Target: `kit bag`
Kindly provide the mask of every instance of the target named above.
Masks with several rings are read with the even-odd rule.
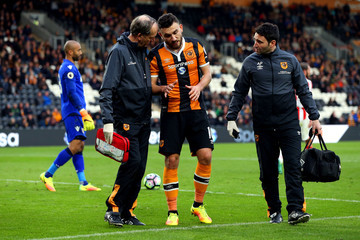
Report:
[[[326,145],[321,135],[318,135],[319,140],[321,149],[312,148],[308,149],[308,145],[310,147],[316,135],[313,135],[306,145],[303,151],[302,151],[300,160],[301,166],[302,180],[310,182],[331,182],[339,180],[341,171],[341,167],[340,158],[332,151],[327,149]]]
[[[130,143],[128,138],[124,137],[119,134],[114,132],[113,135],[113,140],[112,144],[107,143],[105,140],[104,134],[103,132],[103,128],[99,128],[97,132],[95,143],[95,149],[100,153],[118,162],[127,162],[129,157],[129,155]]]

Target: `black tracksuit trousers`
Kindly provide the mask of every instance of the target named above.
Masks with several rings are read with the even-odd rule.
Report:
[[[147,160],[150,131],[150,124],[131,124],[128,131],[124,130],[122,125],[120,126],[115,126],[116,132],[129,139],[130,143],[129,158],[127,162],[120,165],[112,192],[106,201],[107,211],[119,212],[122,218],[127,218],[131,216],[130,210],[134,202],[137,198],[141,187],[141,181],[145,172]]]
[[[288,203],[287,210],[289,214],[294,210],[301,210],[305,208],[304,191],[302,185],[300,158],[301,152],[301,137],[300,128],[298,125],[292,126],[282,126],[278,128],[255,130],[255,139],[260,170],[260,179],[262,183],[262,186],[268,206],[268,210],[270,215],[275,212],[281,211],[281,202],[279,197],[278,174],[278,160],[280,149],[281,149],[283,156],[284,173],[286,188],[286,195]]]

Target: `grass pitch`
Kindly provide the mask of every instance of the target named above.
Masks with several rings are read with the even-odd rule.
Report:
[[[300,239],[360,239],[360,148],[360,142],[342,142],[335,144],[327,144],[328,148],[334,151],[340,156],[342,163],[342,170],[340,181],[329,183],[304,183],[307,211],[313,215],[309,223],[294,226],[287,224],[286,200],[283,175],[280,175],[280,193],[283,204],[282,211],[285,223],[275,225],[269,224],[266,215],[267,206],[262,194],[259,172],[254,143],[242,144],[216,144],[213,156],[211,181],[205,198],[206,210],[213,220],[211,225],[202,224],[190,214],[190,207],[194,198],[193,176],[196,165],[196,158],[190,157],[188,146],[184,145],[179,168],[179,179],[180,189],[178,201],[180,224],[176,227],[165,226],[167,206],[163,190],[141,190],[138,199],[138,206],[135,213],[147,226],[125,226],[121,228],[111,227],[102,220],[106,209],[105,200],[110,193],[118,170],[118,163],[97,153],[91,145],[85,146],[85,173],[88,181],[102,188],[102,192],[79,192],[78,187],[78,180],[71,161],[59,169],[54,176],[54,181],[57,192],[48,192],[38,176],[47,169],[64,146],[5,148],[0,149],[0,239],[156,239]],[[162,176],[164,160],[157,152],[157,146],[150,146],[146,174],[153,172]]]

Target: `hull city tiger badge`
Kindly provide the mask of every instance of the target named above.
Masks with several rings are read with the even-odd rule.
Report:
[[[128,124],[123,124],[123,129],[126,131],[130,130],[130,125]]]
[[[282,69],[287,69],[288,67],[288,66],[287,62],[280,62],[280,65]]]
[[[191,50],[188,51],[184,54],[186,54],[188,58],[193,58],[194,56],[194,52]]]

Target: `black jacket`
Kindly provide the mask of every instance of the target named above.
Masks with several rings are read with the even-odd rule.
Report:
[[[106,66],[102,85],[99,91],[100,95],[100,104],[103,123],[114,123],[116,128],[118,124],[139,124],[150,123],[151,113],[151,99],[152,95],[151,86],[150,65],[147,56],[146,48],[142,48],[138,47],[137,43],[131,42],[128,38],[129,33],[123,33],[112,48],[106,61]]]
[[[304,75],[299,62],[293,55],[281,50],[277,47],[275,51],[267,55],[261,55],[254,53],[247,57],[244,61],[239,75],[235,84],[232,98],[227,116],[227,120],[236,120],[239,111],[240,111],[251,86],[252,93],[252,103],[253,123],[254,129],[271,128],[276,128],[285,125],[298,125],[298,115],[296,106],[295,91],[308,114],[311,120],[316,120],[320,116]]]

